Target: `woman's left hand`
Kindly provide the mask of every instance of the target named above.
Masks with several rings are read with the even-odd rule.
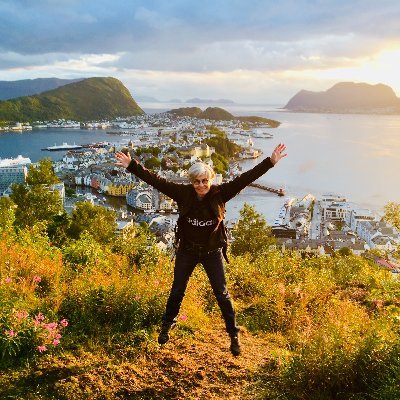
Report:
[[[281,158],[284,158],[287,154],[288,153],[284,153],[286,149],[286,147],[285,145],[280,143],[281,144],[278,144],[272,153],[270,157],[271,162],[275,165]]]

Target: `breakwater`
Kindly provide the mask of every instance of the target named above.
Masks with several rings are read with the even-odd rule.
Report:
[[[285,194],[285,192],[283,188],[279,188],[279,189],[268,187],[268,186],[256,183],[250,183],[249,186],[258,188],[264,190],[274,193],[275,193],[279,196],[284,196]]]

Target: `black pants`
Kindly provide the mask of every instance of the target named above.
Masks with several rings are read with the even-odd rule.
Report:
[[[231,335],[235,335],[239,331],[235,321],[235,312],[233,304],[227,289],[224,266],[222,251],[219,249],[209,252],[199,249],[193,250],[179,249],[176,255],[174,271],[174,280],[166,307],[166,311],[163,317],[164,323],[171,323],[175,322],[182,302],[189,279],[195,267],[198,263],[202,264],[206,272],[224,319],[226,327],[226,331]]]

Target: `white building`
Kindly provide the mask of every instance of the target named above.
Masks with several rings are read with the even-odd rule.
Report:
[[[117,223],[117,228],[116,233],[117,235],[121,235],[123,236],[127,234],[134,225],[133,221],[132,220],[128,221],[122,221],[118,220]]]
[[[172,211],[173,207],[173,200],[171,199],[169,200],[165,199],[161,201],[160,201],[159,205],[159,209],[161,210],[168,211]]]
[[[312,203],[315,199],[315,197],[311,194],[307,194],[307,195],[303,197],[303,199],[298,202],[297,205],[298,207],[302,207],[306,209],[310,207]]]
[[[64,204],[65,198],[65,187],[64,182],[60,182],[62,183],[51,184],[49,187],[49,191],[50,190],[58,193],[61,199],[62,203],[63,204]]]
[[[348,212],[346,216],[346,224],[355,232],[357,232],[358,224],[362,221],[375,221],[376,219],[375,215],[368,209],[363,209],[359,208],[361,209],[353,209]]]
[[[22,157],[20,154],[17,158],[13,159],[0,159],[0,196],[2,196],[7,190],[11,184],[16,183],[20,184],[25,182],[28,171],[27,167],[32,161],[28,158]]]
[[[222,184],[223,180],[222,174],[215,174],[215,176],[213,180],[213,184],[218,185]]]
[[[321,195],[320,203],[321,205],[326,204],[339,203],[343,202],[347,202],[347,200],[344,196],[338,195],[334,193],[326,193]]]
[[[350,206],[349,203],[345,202],[339,202],[329,203],[325,202],[327,203],[321,203],[321,210],[322,216],[325,220],[344,221],[346,220],[347,214],[350,210]]]
[[[384,221],[359,221],[357,228],[357,232],[358,236],[364,240],[372,249],[376,248],[384,250],[391,251],[395,248],[400,244],[400,236],[396,229],[390,226]]]
[[[391,252],[395,250],[398,246],[395,241],[391,238],[387,236],[383,235],[378,235],[374,237],[373,237],[371,241],[372,246],[370,247],[373,249],[377,249],[386,251]]]
[[[152,195],[150,192],[146,191],[142,191],[141,193],[140,191],[136,198],[136,208],[138,208],[144,210],[150,210],[153,208],[152,201]]]

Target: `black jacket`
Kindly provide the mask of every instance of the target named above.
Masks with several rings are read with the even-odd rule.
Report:
[[[208,201],[210,207],[218,221],[216,226],[209,238],[209,244],[210,248],[223,247],[225,259],[227,243],[226,232],[223,223],[225,215],[225,203],[237,195],[243,189],[261,176],[274,166],[269,157],[268,157],[252,168],[228,182],[218,185],[212,185],[209,192],[204,196],[203,201]],[[183,219],[188,213],[197,195],[195,190],[192,184],[180,184],[168,181],[142,166],[138,161],[132,160],[126,169],[147,183],[168,196],[177,202],[179,210],[178,227],[176,238],[178,243],[185,240],[181,236],[182,229],[179,229],[182,223]]]

